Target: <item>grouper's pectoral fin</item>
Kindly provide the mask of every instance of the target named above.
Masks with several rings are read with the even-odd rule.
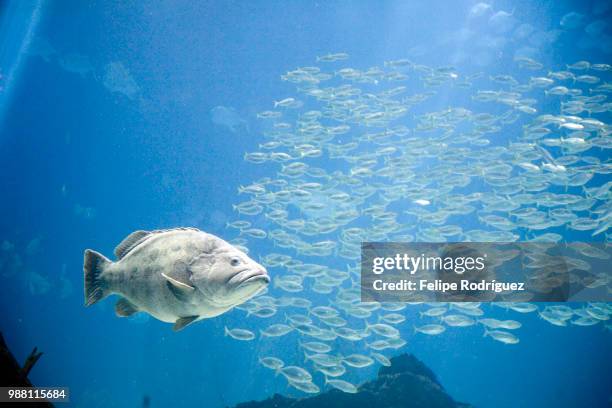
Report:
[[[200,316],[189,316],[187,317],[182,317],[177,319],[173,327],[174,332],[182,330],[183,328],[197,320]]]
[[[117,316],[122,317],[128,317],[140,311],[137,306],[136,306],[128,300],[124,298],[120,298],[115,305],[115,311]]]
[[[161,275],[166,279],[168,288],[174,295],[177,299],[184,302],[188,301],[191,294],[195,291],[195,287],[188,284],[180,281],[169,276],[163,273]]]

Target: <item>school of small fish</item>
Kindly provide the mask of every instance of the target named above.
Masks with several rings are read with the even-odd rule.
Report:
[[[387,354],[405,346],[408,336],[441,336],[444,332],[480,325],[486,337],[506,345],[519,344],[520,321],[485,317],[486,312],[498,306],[519,315],[533,313],[554,326],[591,326],[601,324],[610,330],[611,305],[607,303],[537,304],[528,300],[491,303],[360,303],[359,270],[360,242],[434,242],[457,241],[488,242],[564,242],[564,231],[579,235],[582,241],[610,242],[612,218],[612,163],[608,155],[612,144],[611,64],[578,61],[557,70],[546,70],[543,63],[527,58],[515,59],[517,75],[464,74],[452,66],[432,67],[399,58],[376,67],[347,68],[348,53],[335,53],[317,57],[317,66],[304,66],[281,75],[282,80],[295,85],[297,94],[284,96],[259,113],[263,136],[259,151],[245,153],[246,162],[276,168],[275,177],[264,177],[238,189],[242,201],[233,207],[241,218],[227,225],[240,234],[232,243],[245,249],[250,240],[269,240],[277,251],[260,258],[273,280],[269,290],[239,307],[247,315],[270,323],[258,333],[239,327],[225,329],[227,335],[239,340],[279,341],[284,338],[296,339],[304,357],[288,363],[272,355],[260,356],[259,363],[286,378],[290,386],[305,393],[319,393],[324,386],[355,394],[359,387],[341,378],[346,372],[377,364],[390,365]],[[588,284],[611,290],[610,275],[598,274]],[[350,354],[338,352],[340,341],[353,348]],[[416,309],[418,321],[407,321],[407,310]],[[440,109],[429,112],[422,107],[424,101]],[[315,373],[325,381],[316,382]]]

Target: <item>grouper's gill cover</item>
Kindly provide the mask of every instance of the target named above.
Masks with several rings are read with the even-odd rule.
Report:
[[[84,276],[85,302],[88,306],[113,293],[123,296],[117,302],[115,309],[118,316],[129,316],[139,311],[144,311],[162,321],[174,323],[174,329],[178,330],[195,321],[219,315],[252,297],[264,288],[270,281],[266,269],[251,259],[246,254],[220,238],[193,228],[178,228],[169,230],[149,231],[137,231],[131,234],[114,249],[117,261],[113,262],[95,251],[86,250],[84,257]]]

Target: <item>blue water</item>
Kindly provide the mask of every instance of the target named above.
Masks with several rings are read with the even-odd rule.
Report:
[[[193,226],[230,240],[237,235],[224,225],[237,218],[231,207],[242,200],[236,189],[261,177],[274,175],[275,169],[244,162],[243,155],[263,143],[256,114],[271,107],[272,102],[294,94],[295,86],[280,80],[280,75],[297,67],[315,64],[316,55],[346,51],[351,57],[344,65],[363,69],[402,57],[433,66],[453,65],[465,73],[505,74],[513,57],[529,40],[516,41],[481,20],[468,20],[467,15],[475,1],[322,2],[192,2],[186,1],[108,2],[9,2],[1,3],[0,116],[0,241],[13,243],[12,254],[1,254],[0,329],[20,362],[36,346],[45,353],[30,375],[35,385],[69,386],[73,407],[140,407],[144,394],[151,397],[151,406],[220,407],[277,394],[298,395],[284,380],[258,364],[258,356],[277,351],[286,359],[302,360],[297,347],[275,350],[271,341],[237,342],[223,335],[223,327],[239,324],[252,329],[262,328],[262,319],[244,319],[244,312],[234,311],[174,334],[169,325],[143,315],[130,320],[115,317],[111,298],[85,309],[82,292],[82,251],[90,247],[110,256],[114,247],[133,230]],[[436,337],[414,336],[406,323],[407,345],[398,352],[412,352],[430,367],[453,398],[482,407],[608,407],[612,392],[610,332],[599,325],[588,327],[555,327],[530,314],[521,317],[520,345],[509,346],[482,338],[482,329],[473,327]],[[557,70],[574,61],[612,62],[612,9],[603,1],[496,1],[491,5],[557,40],[534,47],[536,60]],[[572,10],[584,14],[587,21],[606,20],[607,29],[594,42],[581,29],[563,30],[559,20]],[[235,133],[211,120],[211,110],[217,106],[228,107],[245,122],[244,129]],[[462,104],[450,96],[426,102],[426,108],[436,110]],[[266,239],[250,247],[254,259],[277,250]],[[130,73],[119,85],[104,80],[110,63],[118,71]],[[507,312],[494,308],[490,316],[502,318]],[[480,38],[489,38],[499,43],[483,45]],[[476,35],[461,39],[467,29]],[[32,25],[34,9],[41,13]],[[343,262],[329,258],[330,266]],[[376,376],[373,368],[364,379]],[[576,239],[566,231],[565,240]]]

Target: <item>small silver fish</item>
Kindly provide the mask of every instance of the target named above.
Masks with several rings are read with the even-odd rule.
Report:
[[[224,329],[225,335],[229,336],[237,340],[245,341],[249,341],[254,339],[255,338],[255,334],[249,330],[236,328],[237,329],[228,329],[226,326]]]

